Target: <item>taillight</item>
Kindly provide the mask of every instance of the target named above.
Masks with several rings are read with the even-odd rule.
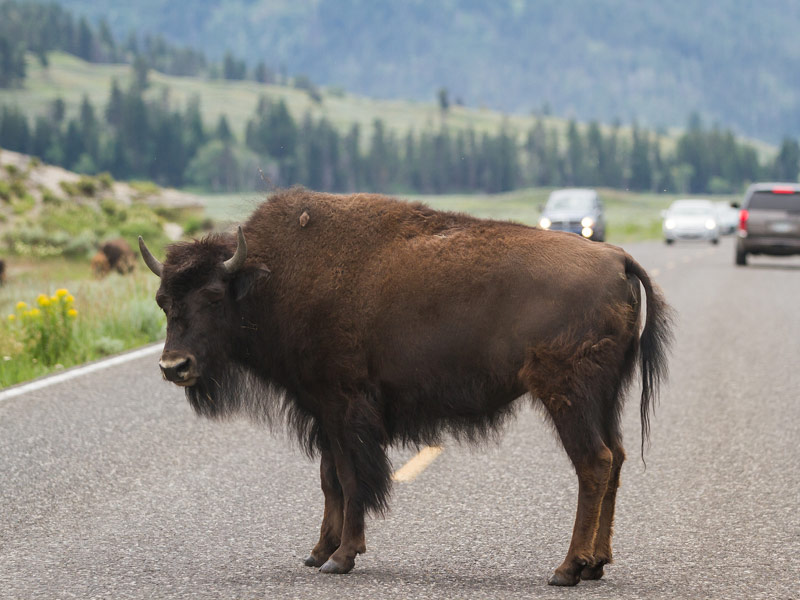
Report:
[[[796,190],[793,188],[774,188],[771,190],[773,194],[791,194],[795,193]]]
[[[742,231],[747,231],[747,223],[749,216],[749,211],[745,209],[740,211],[739,218],[739,229]]]

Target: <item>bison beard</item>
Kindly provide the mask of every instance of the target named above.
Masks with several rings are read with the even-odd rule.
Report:
[[[147,266],[162,279],[156,298],[168,316],[167,340],[160,364],[166,378],[183,386],[192,408],[203,417],[220,418],[241,414],[262,423],[288,422],[309,455],[318,455],[325,506],[319,540],[305,563],[329,574],[352,570],[356,555],[365,552],[364,514],[386,511],[392,471],[386,451],[390,445],[438,444],[445,435],[470,442],[493,437],[526,397],[544,410],[574,466],[580,483],[573,539],[565,560],[550,579],[552,585],[574,585],[581,579],[599,579],[610,560],[615,497],[624,456],[619,425],[623,399],[638,362],[644,386],[640,403],[643,448],[657,387],[666,375],[666,353],[670,338],[670,308],[638,263],[620,249],[567,234],[478,219],[371,195],[336,196],[294,189],[278,193],[259,207],[235,238],[226,234],[170,246],[163,265],[139,242]],[[647,296],[647,314],[640,340],[640,283]]]

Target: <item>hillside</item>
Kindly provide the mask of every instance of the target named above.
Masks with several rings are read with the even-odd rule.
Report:
[[[646,127],[683,126],[690,111],[699,111],[707,122],[717,122],[750,136],[774,142],[786,135],[800,136],[800,82],[795,73],[800,51],[795,38],[800,25],[800,4],[789,0],[733,0],[723,3],[698,3],[688,0],[657,4],[628,0],[547,0],[474,3],[470,0],[383,2],[356,0],[206,0],[178,5],[164,0],[148,0],[125,4],[104,0],[61,0],[60,4],[93,18],[105,17],[119,36],[133,30],[161,33],[174,42],[189,44],[219,58],[227,49],[253,63],[262,60],[291,74],[305,73],[320,84],[333,85],[377,98],[432,100],[441,85],[470,106],[485,106],[525,114],[548,103],[555,115],[608,122],[618,117],[626,123],[635,118]]]
[[[215,124],[221,115],[225,114],[235,135],[243,139],[247,120],[252,118],[260,97],[265,94],[274,100],[284,100],[293,116],[299,123],[308,112],[315,120],[324,117],[344,133],[354,123],[361,125],[362,131],[369,131],[375,119],[381,119],[389,129],[402,136],[410,129],[438,128],[443,116],[433,98],[424,101],[376,99],[340,91],[322,90],[322,103],[313,102],[305,91],[282,85],[266,85],[251,81],[210,80],[196,77],[177,77],[151,71],[149,77],[151,84],[147,94],[152,98],[166,97],[171,105],[185,106],[194,95],[200,98],[200,106],[204,121],[210,125]],[[123,85],[129,80],[131,72],[129,65],[89,63],[69,54],[54,52],[49,57],[49,66],[44,69],[32,55],[28,57],[25,87],[13,89],[0,89],[0,104],[16,105],[31,116],[45,113],[51,102],[57,98],[65,100],[68,115],[76,115],[84,93],[94,104],[102,106],[107,102],[112,79],[116,78]],[[496,132],[505,122],[511,128],[520,132],[531,127],[536,119],[530,115],[506,115],[496,110],[451,106],[446,118],[448,126],[455,129],[471,127],[479,132]],[[549,117],[543,120],[564,134],[568,125],[565,119]]]

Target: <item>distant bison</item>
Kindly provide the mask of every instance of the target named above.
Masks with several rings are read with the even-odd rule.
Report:
[[[91,261],[91,268],[94,275],[99,278],[105,277],[112,269],[121,274],[127,274],[134,270],[136,265],[136,256],[127,241],[121,238],[117,238],[103,243],[100,248]]]
[[[147,266],[162,279],[155,298],[167,316],[167,340],[159,363],[164,377],[182,387],[195,412],[212,418],[243,413],[258,421],[283,413],[310,453],[319,453],[325,505],[319,540],[304,563],[327,573],[346,573],[353,568],[356,555],[365,552],[364,512],[385,510],[392,476],[386,448],[391,445],[438,444],[445,433],[470,441],[490,436],[525,401],[543,406],[576,470],[579,482],[577,515],[568,554],[549,581],[556,585],[575,585],[581,579],[599,579],[612,557],[611,540],[615,500],[624,453],[619,430],[623,398],[638,361],[643,385],[640,407],[644,445],[654,396],[666,370],[666,353],[670,335],[669,307],[642,267],[622,249],[570,234],[444,212],[375,195],[334,196],[297,189],[280,192],[261,205],[235,235],[211,235],[199,241],[169,245],[163,265],[138,241]],[[647,298],[647,314],[640,337],[642,284]]]

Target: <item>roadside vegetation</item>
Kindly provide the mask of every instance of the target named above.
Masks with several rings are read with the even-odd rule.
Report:
[[[176,208],[157,203],[164,191],[151,183],[121,184],[108,175],[78,176],[21,155],[0,151],[0,258],[4,263],[4,284],[0,289],[0,388],[71,366],[97,359],[161,339],[164,334],[164,316],[153,299],[158,282],[137,258],[138,268],[124,276],[113,272],[104,279],[96,279],[89,263],[102,241],[121,238],[135,249],[137,235],[145,236],[157,255],[170,240],[166,233],[169,228],[191,235],[210,225],[195,206]]]
[[[0,387],[5,387],[49,373],[131,349],[164,338],[165,318],[153,299],[159,281],[143,268],[128,276],[113,274],[101,281],[87,279],[88,265],[59,258],[39,262],[27,261],[17,265],[13,284],[0,288],[0,309],[3,319],[0,325]]]

